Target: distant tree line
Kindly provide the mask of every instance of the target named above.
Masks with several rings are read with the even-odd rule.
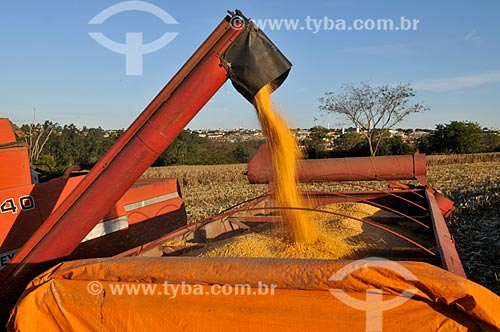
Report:
[[[388,129],[377,134],[383,137],[379,145],[377,155],[397,155],[412,154],[418,149],[421,153],[432,154],[460,154],[490,152],[500,152],[500,133],[481,128],[478,123],[463,121],[452,121],[447,124],[438,124],[435,129],[419,137],[412,136],[413,130],[409,129],[404,130],[404,136],[391,136]],[[319,158],[361,156],[369,156],[371,152],[365,136],[354,131],[348,131],[334,139],[333,148],[327,148],[326,142],[329,130],[323,127],[315,127],[311,129],[309,137],[302,141],[307,158]]]
[[[47,170],[61,169],[76,164],[96,163],[122,134],[124,130],[105,130],[101,128],[79,128],[73,124],[63,126],[47,121],[42,124],[24,125],[20,128],[26,135],[24,139],[31,145],[32,163]],[[447,124],[438,124],[436,128],[425,135],[409,140],[414,130],[406,129],[404,137],[398,136],[391,137],[388,130],[377,134],[383,136],[378,148],[377,155],[394,155],[411,154],[417,150],[429,154],[456,154],[500,151],[500,135],[482,128],[477,123],[452,121]],[[246,163],[253,157],[262,141],[257,139],[233,141],[201,137],[196,133],[189,130],[183,130],[165,152],[161,154],[153,166]],[[299,142],[306,158],[318,158],[360,156],[369,156],[371,153],[365,136],[355,131],[347,131],[341,135],[336,135],[330,147],[325,142],[331,139],[330,130],[323,127],[310,128],[309,136]]]
[[[115,130],[111,131],[100,128],[79,128],[73,124],[63,126],[47,121],[42,124],[37,124],[23,125],[21,128],[25,135],[24,139],[30,146],[31,163],[45,169],[50,170],[60,169],[72,165],[94,163],[98,161],[102,156],[114,143],[124,130]]]
[[[23,125],[21,129],[25,135],[24,139],[30,146],[31,162],[39,168],[51,171],[58,170],[77,164],[91,164],[97,162],[112,146],[124,131],[120,130],[105,130],[101,128],[79,128],[73,124],[63,126],[47,121],[42,124]],[[240,163],[247,163],[255,153],[262,140],[252,140],[237,142],[232,142],[201,137],[197,134],[184,129],[163,154],[155,161],[154,166],[177,165],[221,164]]]
[[[333,144],[333,148],[326,148],[325,141],[327,129],[322,127],[315,127],[311,129],[310,136],[301,142],[305,153],[305,157],[311,159],[343,157],[348,157],[371,156],[371,150],[365,136],[355,131],[348,131],[334,139]],[[415,146],[403,141],[403,138],[399,136],[390,137],[389,132],[385,130],[385,133],[379,133],[382,138],[378,146],[377,155],[398,155],[413,154],[415,151]]]
[[[414,101],[416,94],[410,83],[389,83],[378,85],[374,85],[368,82],[362,82],[358,84],[345,84],[335,92],[328,92],[319,99],[319,109],[329,115],[335,115],[355,125],[356,131],[344,133],[340,136],[335,135],[335,141],[331,144],[332,135],[327,137],[326,129],[320,127],[312,128],[310,136],[302,141],[308,158],[347,156],[406,154],[412,153],[417,150],[429,154],[458,154],[500,151],[500,139],[499,132],[494,132],[480,127],[478,123],[463,121],[452,121],[447,124],[438,124],[435,129],[428,135],[412,135],[411,130],[405,130],[403,135],[391,135],[391,130],[412,114],[428,111],[429,107]]]
[[[437,125],[435,130],[429,135],[421,137],[417,143],[417,147],[423,152],[430,154],[461,154],[487,152],[500,152],[500,137],[499,133],[480,127],[478,123],[459,121],[452,121],[448,124],[441,124]]]
[[[237,142],[233,142],[205,137],[201,137],[196,133],[187,130],[183,130],[162,155],[156,161],[153,166],[180,165],[200,165],[223,164],[246,163],[256,154],[257,148],[264,142],[261,140],[249,140]]]

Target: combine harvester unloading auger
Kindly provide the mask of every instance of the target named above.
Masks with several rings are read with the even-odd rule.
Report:
[[[292,65],[262,32],[238,11],[226,17],[110,150],[86,176],[32,185],[29,175],[26,146],[16,143],[12,135],[0,135],[0,158],[5,174],[27,173],[20,176],[0,176],[0,202],[9,219],[0,226],[1,252],[13,257],[0,272],[1,310],[3,322],[10,316],[7,328],[14,331],[144,331],[154,329],[191,331],[196,330],[388,331],[500,331],[500,299],[491,292],[467,279],[444,219],[452,210],[454,204],[429,186],[425,176],[425,156],[354,158],[302,162],[299,169],[299,181],[346,181],[354,186],[369,187],[355,181],[370,180],[387,181],[393,189],[344,192],[305,192],[304,197],[310,210],[333,215],[344,215],[341,211],[324,208],[333,204],[361,202],[391,213],[369,218],[355,218],[369,235],[372,229],[386,233],[397,239],[397,245],[369,246],[342,260],[223,257],[189,257],[188,246],[165,246],[168,241],[193,241],[199,246],[279,220],[271,188],[267,194],[239,205],[214,217],[188,224],[177,181],[169,180],[146,183],[137,180],[228,78],[242,95],[251,102],[258,91],[269,82],[275,90],[285,79]],[[249,165],[248,178],[251,183],[272,183],[268,154],[264,145]],[[14,156],[20,164],[14,170],[3,165]],[[417,179],[418,185],[406,186],[398,180]],[[234,28],[235,20],[245,23]],[[60,194],[47,200],[54,191]],[[384,257],[379,259],[367,259],[372,256]],[[138,291],[122,293],[133,288]]]

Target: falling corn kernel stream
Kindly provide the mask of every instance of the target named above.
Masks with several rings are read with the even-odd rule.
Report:
[[[294,242],[305,242],[310,243],[315,242],[318,238],[318,229],[307,211],[286,208],[299,208],[305,207],[303,200],[299,192],[296,179],[298,162],[300,154],[296,141],[292,135],[288,126],[285,121],[278,113],[273,110],[271,99],[272,88],[268,83],[254,96],[254,105],[256,109],[259,120],[271,151],[273,169],[276,188],[276,202],[277,206],[285,208],[280,211],[288,238]]]

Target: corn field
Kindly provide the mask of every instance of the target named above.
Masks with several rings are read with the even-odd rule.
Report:
[[[455,202],[456,210],[447,223],[455,239],[457,248],[468,277],[500,295],[500,153],[485,153],[487,154],[432,156],[427,157],[427,174],[429,181],[434,188],[440,190]],[[173,177],[179,180],[188,215],[189,223],[218,213],[236,204],[264,193],[266,189],[265,185],[248,184],[245,174],[247,164],[236,164],[232,165],[196,166],[175,166],[151,168],[142,176],[147,178]],[[363,190],[348,185],[325,183],[301,184],[301,189],[326,191],[335,190]],[[378,186],[385,187],[385,183],[379,181]]]

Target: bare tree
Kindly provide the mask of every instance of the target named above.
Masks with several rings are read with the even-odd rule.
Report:
[[[410,99],[415,96],[413,88],[408,84],[400,83],[396,85],[392,85],[386,84],[375,87],[366,82],[362,82],[358,87],[352,84],[342,86],[343,93],[335,94],[331,92],[326,93],[324,98],[320,98],[320,109],[329,113],[333,113],[338,114],[352,122],[359,130],[360,134],[364,136],[367,140],[371,155],[375,156],[382,140],[387,136],[388,130],[392,128],[412,113],[423,112],[429,108],[419,103],[411,104]]]
[[[51,135],[55,131],[55,126],[51,122],[47,121],[42,125],[38,124],[35,124],[36,114],[36,109],[34,109],[33,116],[33,122],[29,125],[29,129],[28,134],[24,137],[29,147],[30,164],[34,164],[38,160],[45,146]]]

